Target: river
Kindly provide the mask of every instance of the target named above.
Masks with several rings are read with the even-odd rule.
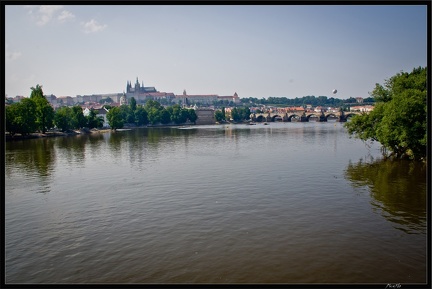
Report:
[[[7,284],[22,283],[87,283],[226,283],[233,284],[244,283],[325,284],[342,283],[425,284],[427,276],[427,209],[426,164],[383,160],[378,143],[366,143],[348,136],[341,122],[282,123],[198,126],[179,128],[147,128],[65,137],[34,139],[6,143],[5,160],[5,275]]]

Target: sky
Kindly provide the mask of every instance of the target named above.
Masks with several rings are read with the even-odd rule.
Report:
[[[185,89],[188,94],[215,94],[226,96],[237,93],[239,97],[301,97],[310,95],[334,97],[344,99],[351,97],[368,97],[375,86],[401,71],[410,72],[413,68],[427,65],[427,5],[393,5],[169,5],[5,5],[5,94],[9,97],[30,95],[30,88],[40,84],[45,95],[70,96],[92,94],[121,93],[126,90],[127,81],[134,83],[137,79],[146,86],[154,86],[158,91],[182,94]],[[337,95],[331,92],[337,88]]]

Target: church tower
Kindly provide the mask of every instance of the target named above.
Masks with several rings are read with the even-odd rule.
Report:
[[[127,97],[124,91],[123,94],[121,98],[120,99],[120,105],[126,105],[128,104]]]
[[[135,93],[139,93],[140,89],[140,85],[138,79],[138,77],[137,77],[135,85]]]
[[[131,92],[131,86],[132,88],[130,81],[127,81],[127,83],[126,92],[129,93]]]

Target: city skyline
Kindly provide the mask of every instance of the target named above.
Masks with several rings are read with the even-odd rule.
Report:
[[[410,72],[413,68],[427,65],[427,6],[425,5],[236,5],[232,6],[220,5],[167,5],[84,5],[5,5],[5,94],[9,97],[30,95],[30,87],[41,84],[46,95],[67,96],[116,93],[126,90],[125,83],[137,77],[147,86],[179,95],[185,90],[191,94],[233,95],[236,91],[240,97],[276,97],[331,96],[344,99],[352,97],[368,97],[375,85],[401,71]],[[332,94],[333,88],[338,90],[337,96]]]

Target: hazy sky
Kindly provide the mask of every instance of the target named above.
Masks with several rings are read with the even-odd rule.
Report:
[[[12,97],[18,95],[29,96],[31,86],[42,85],[44,93],[60,96],[124,92],[128,80],[135,82],[137,77],[146,86],[153,86],[160,91],[181,94],[185,88],[188,94],[208,94],[231,95],[237,92],[240,97],[254,97],[285,96],[291,98],[313,95],[332,96],[332,90],[337,88],[337,98],[368,97],[375,85],[401,71],[409,72],[415,67],[427,65],[427,5],[396,5],[376,5],[364,6],[352,5],[214,6],[208,5],[150,6],[146,5],[42,6],[6,5],[5,10],[5,94]]]

